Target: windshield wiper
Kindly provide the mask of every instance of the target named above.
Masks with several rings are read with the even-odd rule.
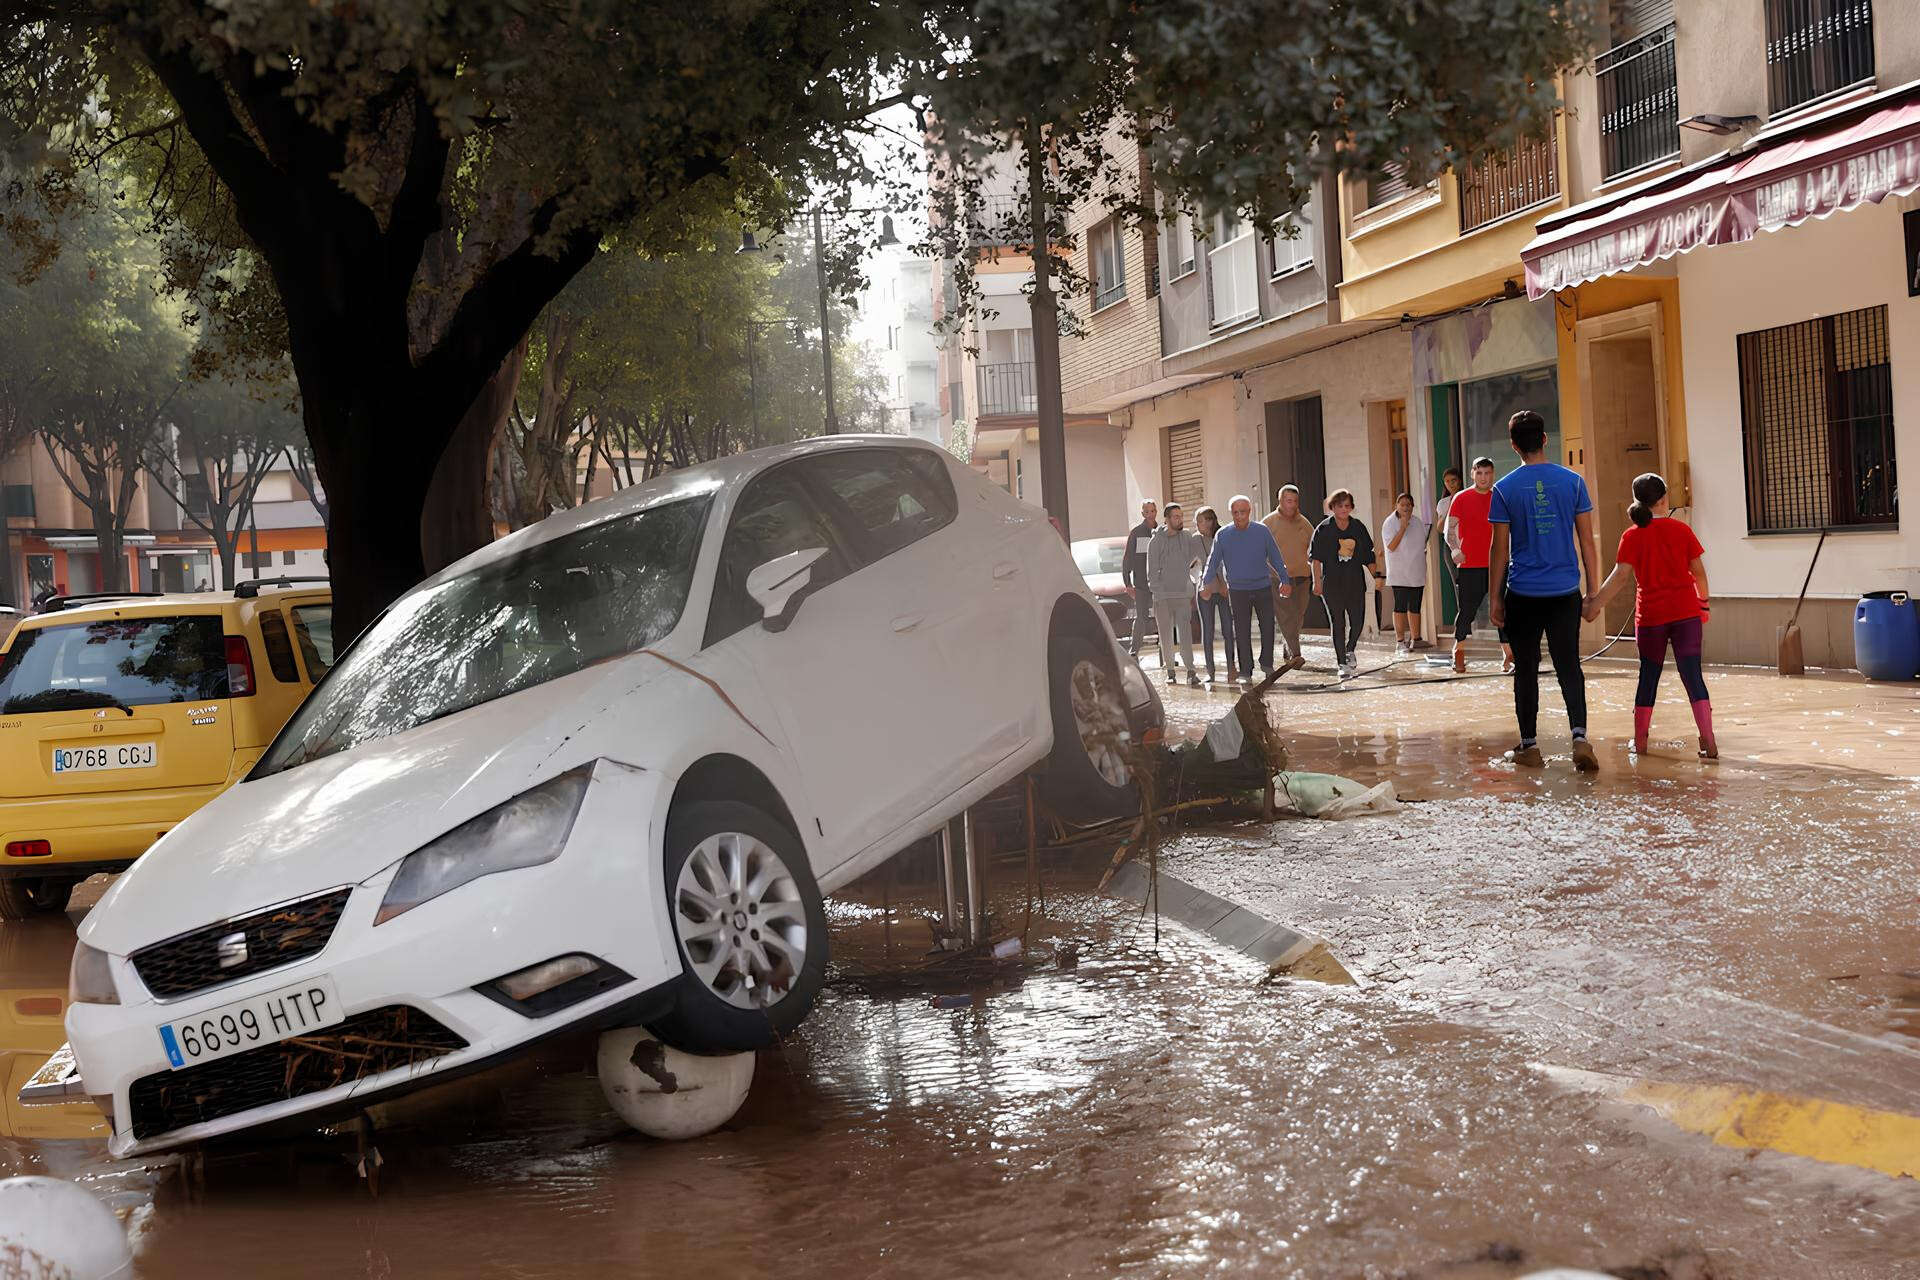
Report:
[[[115,696],[101,691],[69,688],[52,688],[25,695],[18,695],[9,699],[3,709],[5,714],[22,714],[93,707],[110,707],[123,711],[129,718],[135,715],[134,709]]]

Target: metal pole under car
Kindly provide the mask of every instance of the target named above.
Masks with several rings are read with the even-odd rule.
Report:
[[[943,891],[943,922],[946,933],[949,937],[957,935],[958,929],[958,912],[956,870],[953,855],[953,825],[950,820],[940,831],[939,844]]]
[[[823,215],[818,207],[813,212],[813,230],[819,313],[823,359],[823,384],[825,403],[825,434],[839,434],[835,400],[831,324],[828,290],[825,273],[824,256]]]
[[[1037,129],[1029,128],[1026,144],[1033,280],[1030,308],[1033,342],[1038,448],[1043,509],[1056,523],[1063,538],[1071,539],[1070,531],[1057,301],[1052,282],[1046,197],[1046,155]]]
[[[982,900],[982,886],[973,814],[970,807],[962,815],[962,825],[966,881],[967,907],[967,940],[970,946],[979,947],[985,935],[985,912]]]

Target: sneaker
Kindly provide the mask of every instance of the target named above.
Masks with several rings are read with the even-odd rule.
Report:
[[[1532,768],[1544,768],[1544,758],[1537,745],[1525,746],[1517,745],[1505,753],[1505,760],[1517,766]]]
[[[1341,662],[1337,668],[1337,674],[1340,679],[1353,679],[1357,672],[1356,664],[1350,662]]]
[[[1434,647],[1431,641],[1421,638],[1416,638],[1410,646],[1412,650],[1417,651],[1431,650]]]
[[[1166,678],[1166,683],[1170,686],[1174,686],[1178,684],[1178,677],[1170,670]]]
[[[1190,672],[1187,681],[1189,687],[1198,688],[1202,687],[1202,681],[1198,676]]]
[[[1572,751],[1574,766],[1578,772],[1597,773],[1600,768],[1599,761],[1592,745],[1584,738],[1579,738],[1572,741]]]

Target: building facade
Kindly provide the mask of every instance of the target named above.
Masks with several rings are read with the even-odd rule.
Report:
[[[881,250],[867,265],[868,284],[860,299],[853,337],[874,353],[885,387],[889,430],[943,444],[939,397],[938,345],[933,329],[933,273],[931,261],[896,245]]]

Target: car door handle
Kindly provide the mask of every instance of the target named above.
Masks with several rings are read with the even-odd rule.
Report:
[[[1015,576],[1019,570],[1019,565],[1009,562],[1002,562],[994,566],[992,572],[994,580],[1004,580]]]
[[[924,613],[902,615],[894,618],[891,623],[891,630],[896,633],[905,633],[911,631],[923,622],[925,617]]]

